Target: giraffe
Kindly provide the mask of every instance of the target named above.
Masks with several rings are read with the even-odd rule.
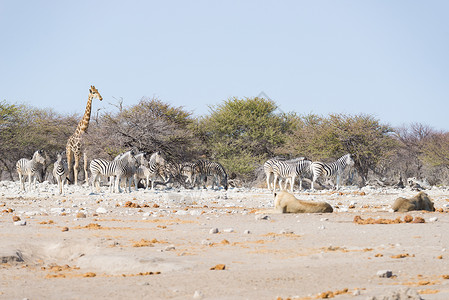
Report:
[[[74,167],[73,165],[74,173],[74,184],[77,185],[78,170],[80,158],[82,151],[84,155],[84,163],[85,181],[88,182],[87,163],[87,154],[82,150],[83,134],[87,131],[90,119],[92,104],[92,99],[95,98],[99,99],[101,102],[102,97],[98,91],[92,84],[89,90],[89,94],[85,112],[75,131],[75,133],[69,137],[66,147],[66,152],[68,168],[68,173],[70,177],[72,173],[72,156],[74,159]]]

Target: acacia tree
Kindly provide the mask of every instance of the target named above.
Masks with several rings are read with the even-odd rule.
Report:
[[[15,172],[15,163],[21,158],[30,158],[36,150],[41,149],[47,153],[48,160],[42,171],[45,173],[47,165],[51,163],[55,152],[65,150],[65,144],[74,124],[76,127],[76,119],[72,116],[65,116],[58,114],[51,110],[47,109],[39,109],[23,105],[9,104],[3,101],[0,105],[0,150],[2,154],[0,160],[3,170],[6,170],[11,180]],[[40,174],[42,178],[44,174]]]
[[[449,132],[435,132],[429,136],[426,140],[423,151],[423,160],[432,166],[437,167],[443,167],[449,170]]]
[[[365,185],[369,171],[380,172],[385,166],[385,162],[393,155],[396,144],[391,135],[393,131],[391,127],[387,125],[382,125],[378,120],[371,116],[363,114],[352,116],[341,114],[330,114],[329,120],[333,133],[344,151],[352,154],[355,164],[354,166],[358,173],[361,177],[362,181],[361,185]]]
[[[362,114],[353,116],[342,114],[331,114],[327,117],[323,117],[312,114],[300,117],[296,121],[294,130],[284,148],[298,156],[305,156],[312,160],[328,161],[330,157],[333,160],[346,153],[351,153],[355,162],[354,166],[361,178],[361,185],[365,184],[369,171],[378,172],[383,163],[393,152],[395,145],[394,141],[390,135],[392,130],[389,126],[380,124],[380,122],[371,116]]]
[[[272,101],[257,97],[255,98],[230,98],[219,105],[210,107],[210,115],[200,120],[198,128],[200,134],[207,146],[207,153],[203,153],[208,157],[220,161],[230,173],[235,173],[240,175],[244,180],[252,179],[256,167],[269,156],[272,156],[276,148],[285,143],[286,133],[291,125],[290,116],[285,114],[276,112],[278,106]]]
[[[189,112],[184,111],[182,107],[173,107],[157,99],[142,98],[138,104],[125,109],[119,104],[119,111],[114,113],[108,112],[95,118],[87,138],[87,143],[90,150],[88,151],[95,157],[100,157],[111,158],[129,148],[135,148],[149,153],[160,150],[168,157],[179,160],[189,159],[193,154],[194,144],[198,141],[193,134],[191,127],[194,125],[194,121],[191,117]]]
[[[407,177],[413,176],[422,177],[423,173],[424,162],[423,157],[425,150],[430,138],[435,132],[431,127],[418,123],[413,123],[408,126],[403,126],[395,129],[394,136],[398,141],[398,146],[396,150],[395,160],[394,164],[395,168],[399,169],[404,176]]]

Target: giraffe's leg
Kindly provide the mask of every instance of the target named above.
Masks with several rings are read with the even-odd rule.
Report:
[[[87,185],[89,181],[88,180],[88,174],[87,159],[87,153],[85,152],[83,153],[84,167],[85,179],[85,183],[87,183]]]
[[[79,168],[80,154],[81,153],[74,153],[74,184],[77,185],[77,180]]]
[[[66,148],[66,154],[68,169],[68,174],[69,180],[72,184],[73,182],[73,160],[72,162],[73,153],[70,147],[68,145]]]

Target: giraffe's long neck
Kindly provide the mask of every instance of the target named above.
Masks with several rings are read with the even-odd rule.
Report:
[[[91,112],[92,104],[92,97],[90,94],[87,103],[85,112],[82,119],[79,123],[74,134],[79,135],[87,131],[89,124]]]

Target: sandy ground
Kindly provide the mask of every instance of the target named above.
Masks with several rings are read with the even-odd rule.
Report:
[[[58,195],[56,185],[46,183],[38,184],[38,191],[20,192],[18,182],[2,181],[0,185],[0,299],[7,299],[288,299],[317,299],[327,297],[338,299],[369,299],[407,288],[417,292],[425,299],[449,299],[449,188],[435,188],[426,191],[442,212],[428,212],[392,213],[389,207],[398,196],[410,197],[418,193],[409,189],[385,189],[345,187],[337,192],[323,191],[294,193],[299,199],[328,202],[335,210],[329,214],[269,214],[265,211],[273,206],[273,196],[265,189],[193,190],[177,189],[141,190],[130,193],[112,194],[106,191],[91,194],[89,188],[70,186],[63,196]],[[422,217],[426,223],[375,224],[361,225],[354,223],[354,216],[403,220],[407,214],[415,218]],[[392,271],[391,277],[380,277],[378,271]],[[21,218],[14,223],[14,216]]]

